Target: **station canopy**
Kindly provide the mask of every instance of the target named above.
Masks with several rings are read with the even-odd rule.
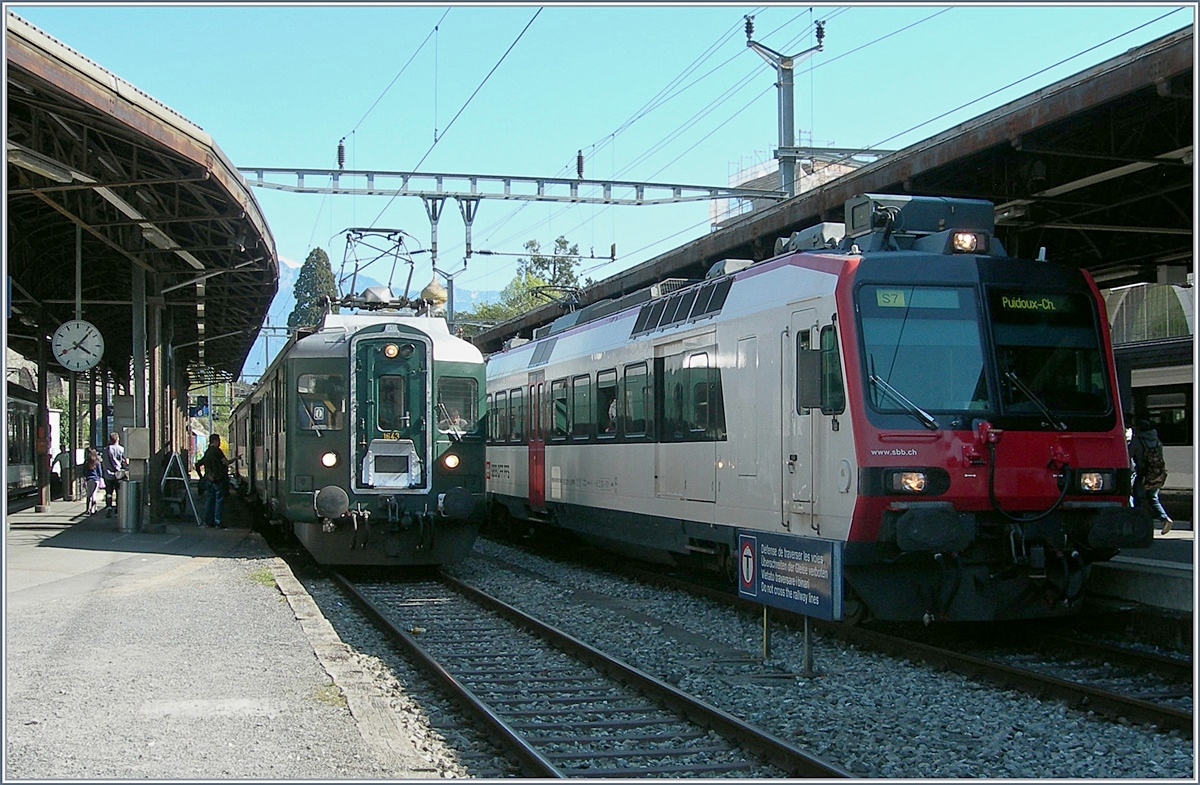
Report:
[[[206,132],[177,113],[9,12],[6,19],[7,64],[7,272],[9,276],[9,347],[32,359],[38,358],[37,337],[75,316],[77,266],[81,317],[101,327],[106,339],[104,361],[119,381],[128,375],[134,330],[135,270],[144,270],[149,335],[153,335],[153,315],[161,305],[161,342],[173,347],[173,362],[185,364],[190,382],[232,379],[239,375],[278,287],[278,262],[273,238],[246,182]]]

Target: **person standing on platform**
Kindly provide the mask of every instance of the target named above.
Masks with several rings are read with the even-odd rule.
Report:
[[[61,493],[61,498],[66,498],[68,489],[68,475],[72,456],[65,441],[61,441],[60,449],[53,459],[51,465],[51,475],[53,492]]]
[[[126,458],[124,449],[120,444],[120,439],[118,433],[114,432],[109,435],[109,445],[105,447],[102,457],[102,467],[105,486],[105,497],[106,517],[113,517],[115,508],[114,498],[117,494],[119,479],[127,477],[128,460]]]
[[[202,477],[209,483],[206,493],[204,520],[206,525],[216,528],[223,528],[222,519],[223,502],[229,488],[228,461],[221,447],[221,437],[213,433],[209,446],[200,460],[196,462],[195,467],[198,474],[203,467]]]
[[[100,456],[94,449],[88,449],[84,470],[86,501],[85,514],[89,516],[97,513],[97,503],[95,495],[101,484],[103,477]]]

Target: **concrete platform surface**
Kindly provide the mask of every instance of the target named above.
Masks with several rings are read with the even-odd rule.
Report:
[[[316,780],[433,778],[439,775],[435,764],[413,742],[420,730],[406,727],[367,676],[357,653],[345,646],[284,562],[234,514],[227,516],[228,529],[216,530],[183,523],[146,526],[151,533],[119,532],[116,518],[84,515],[84,502],[54,501],[47,511],[6,511],[5,564],[5,781],[20,779]]]

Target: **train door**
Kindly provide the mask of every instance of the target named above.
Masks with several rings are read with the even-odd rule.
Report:
[[[528,499],[531,510],[535,512],[545,512],[545,436],[543,418],[543,398],[545,393],[544,370],[529,375],[527,408],[528,418],[527,434],[528,438],[528,472],[529,482]]]
[[[810,385],[819,385],[821,378],[811,378],[814,364],[805,361],[814,355],[819,342],[819,333],[815,308],[794,311],[791,315],[790,330],[784,339],[783,352],[782,406],[783,416],[782,439],[783,471],[782,483],[783,495],[783,521],[786,528],[799,536],[808,533],[814,525],[813,510],[814,446],[813,441],[814,415],[811,409],[800,405],[800,391]]]

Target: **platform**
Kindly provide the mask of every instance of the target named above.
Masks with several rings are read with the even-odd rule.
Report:
[[[19,511],[6,514],[5,563],[6,759],[3,779],[300,780],[433,778],[438,775],[378,690],[289,569],[245,523],[245,513],[235,501],[227,506],[226,529],[203,528],[187,522],[154,522],[136,533],[118,531],[117,517],[84,516],[84,502],[54,501],[47,512]]]
[[[1194,534],[1191,521],[1175,521],[1171,531],[1165,535],[1156,529],[1154,541],[1148,549],[1126,549],[1109,561],[1093,565],[1088,585],[1088,596],[1136,603],[1149,608],[1189,615],[1193,614],[1196,590],[1194,579],[1195,549]]]

